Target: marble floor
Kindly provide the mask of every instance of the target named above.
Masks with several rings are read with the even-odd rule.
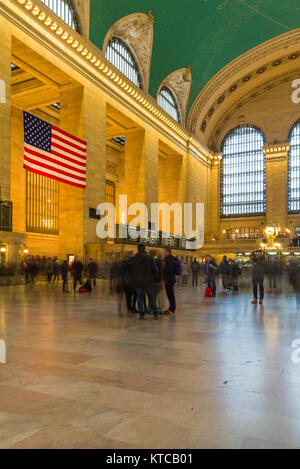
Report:
[[[244,292],[237,294],[219,291],[217,298],[203,299],[203,288],[181,287],[177,289],[178,311],[175,317],[164,317],[157,321],[118,317],[115,300],[102,284],[90,295],[62,294],[60,286],[48,287],[44,285],[31,288],[20,286],[0,289],[0,338],[7,343],[7,363],[0,365],[0,448],[248,448],[300,448],[300,365],[292,362],[292,342],[300,337],[300,297],[294,294],[268,295],[264,306],[252,306],[250,293]]]

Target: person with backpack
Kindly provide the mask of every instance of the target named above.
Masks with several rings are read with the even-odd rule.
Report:
[[[175,257],[172,254],[171,248],[166,247],[164,251],[164,262],[163,275],[165,284],[165,288],[166,292],[169,302],[169,309],[165,311],[165,314],[172,315],[170,314],[175,314],[176,308],[176,301],[175,297],[174,288],[176,281],[176,276],[179,276],[181,273],[181,266],[179,260]]]
[[[218,275],[219,271],[219,267],[211,255],[206,255],[205,270],[205,271],[207,278],[207,283],[208,289],[211,289],[211,296],[214,297],[216,296],[216,275]]]

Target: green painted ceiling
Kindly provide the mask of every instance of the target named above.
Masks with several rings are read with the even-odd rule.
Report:
[[[150,81],[150,94],[155,97],[158,88],[163,79],[170,73],[179,68],[190,65],[192,73],[192,83],[189,107],[203,87],[221,68],[246,51],[267,40],[300,26],[300,4],[298,0],[167,0],[90,0],[91,5],[90,22],[90,40],[102,49],[104,38],[108,30],[116,21],[125,16],[136,12],[147,13],[150,9],[155,17],[153,50]]]

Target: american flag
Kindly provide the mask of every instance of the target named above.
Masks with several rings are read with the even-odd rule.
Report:
[[[73,136],[50,124],[26,112],[23,113],[24,123],[24,168],[30,171],[67,184],[82,188],[86,188],[86,164],[87,146],[86,142]]]

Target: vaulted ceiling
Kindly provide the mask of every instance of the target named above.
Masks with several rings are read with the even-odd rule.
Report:
[[[91,9],[90,16],[90,39],[101,49],[105,35],[111,26],[121,18],[133,13],[147,13],[150,9],[155,18],[154,29],[154,37],[149,92],[155,98],[159,86],[166,76],[175,70],[190,65],[192,74],[192,83],[189,108],[203,87],[220,69],[245,52],[265,41],[299,27],[300,23],[300,5],[299,0],[289,0],[285,2],[281,0],[133,0],[126,2],[122,0],[90,0]]]

